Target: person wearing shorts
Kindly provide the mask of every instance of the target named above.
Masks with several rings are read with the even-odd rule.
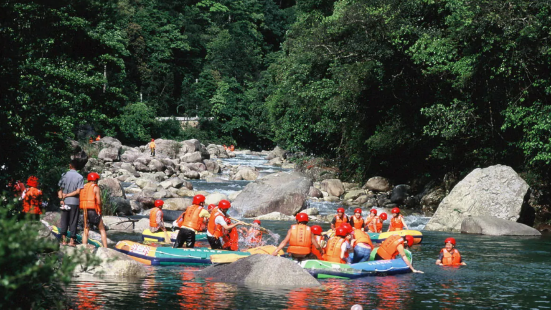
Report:
[[[82,239],[82,243],[87,246],[89,231],[91,226],[97,226],[100,232],[103,246],[107,248],[107,241],[105,227],[102,220],[101,211],[102,202],[101,197],[101,191],[97,183],[100,177],[96,172],[90,172],[87,177],[88,182],[80,192],[80,208],[83,209],[84,215],[84,231]]]

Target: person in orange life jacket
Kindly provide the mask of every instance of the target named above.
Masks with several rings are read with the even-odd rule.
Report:
[[[379,215],[380,223],[380,228],[378,232],[382,232],[383,222],[388,218],[387,214],[383,212]]]
[[[156,149],[155,140],[153,139],[151,139],[151,142],[149,144],[150,151],[150,155],[154,157],[155,155],[155,147]]]
[[[326,245],[326,241],[322,233],[323,231],[321,226],[317,225],[313,225],[312,227],[311,225],[311,230],[318,244],[322,249],[321,253],[312,243],[311,251],[314,256],[316,256],[317,259],[322,260],[323,256],[323,250],[325,243]]]
[[[451,266],[466,265],[466,263],[462,261],[462,257],[457,249],[455,249],[456,241],[454,238],[447,238],[445,241],[445,247],[440,252],[439,257],[436,261],[436,265]]]
[[[226,200],[221,200],[218,205],[218,207],[213,210],[210,216],[208,225],[207,226],[207,239],[212,249],[222,249],[222,244],[220,238],[224,235],[228,234],[231,229],[239,225],[239,223],[229,224],[226,222],[228,209],[231,207],[231,203]],[[227,231],[223,231],[224,228]]]
[[[348,223],[349,221],[348,217],[343,213],[345,212],[344,208],[338,208],[337,211],[337,215],[335,215],[331,223],[331,229],[334,230],[344,223]]]
[[[375,260],[389,260],[401,256],[404,261],[408,266],[414,273],[423,273],[423,272],[414,268],[409,260],[406,255],[404,250],[408,247],[412,246],[414,242],[414,238],[412,236],[408,235],[402,237],[398,235],[391,235],[386,239],[382,242],[377,251],[375,258]]]
[[[335,235],[328,240],[327,245],[325,249],[325,253],[323,256],[323,260],[326,261],[340,263],[344,264],[349,263],[349,252],[351,248],[349,241],[350,237],[350,233],[347,228],[342,226],[342,225],[335,230]]]
[[[286,236],[272,254],[273,256],[277,256],[280,250],[288,244],[289,246],[287,252],[293,259],[300,260],[310,257],[312,252],[312,246],[316,248],[319,252],[323,251],[316,239],[309,226],[307,226],[309,219],[308,215],[304,213],[298,213],[296,216],[296,220],[297,224],[291,226]]]
[[[205,201],[205,196],[200,194],[193,197],[192,205],[187,207],[187,208],[173,224],[173,227],[180,227],[176,240],[172,248],[178,248],[183,246],[185,241],[186,248],[193,248],[196,240],[196,233],[199,231],[210,216],[209,212],[203,208]]]
[[[354,216],[350,217],[349,222],[351,226],[357,229],[359,229],[364,230],[365,222],[363,218],[362,217],[362,211],[360,208],[356,208],[354,211]]]
[[[38,189],[38,179],[34,176],[30,176],[27,181],[27,187],[21,195],[23,202],[23,214],[21,215],[26,215],[34,220],[39,220],[42,213],[41,207],[42,205],[42,191]]]
[[[239,246],[238,241],[239,243],[239,233],[235,227],[228,230],[222,229],[224,233],[221,238],[222,238],[222,249],[227,250],[233,251],[237,251]],[[228,225],[232,223],[230,218],[228,216],[225,220]]]
[[[248,229],[244,227],[241,228],[240,231],[243,235],[245,240],[247,240],[251,245],[258,246],[262,241],[263,232],[260,229],[261,225],[261,221],[257,219],[256,218],[253,222],[252,226]]]
[[[377,214],[377,210],[376,209],[372,209],[371,211],[370,209],[370,215],[366,219],[366,223],[367,231],[373,233],[380,233],[382,229],[382,222]]]
[[[408,228],[405,222],[403,217],[400,213],[400,209],[396,207],[391,210],[393,217],[391,218],[391,222],[389,226],[388,231],[393,231],[408,230]]]
[[[22,199],[22,195],[26,189],[24,183],[19,180],[14,181],[13,179],[8,183],[7,188],[14,193],[14,197],[19,198],[21,201]]]
[[[78,173],[75,168],[77,165],[77,161],[72,161],[69,166],[69,171],[63,174],[58,184],[59,188],[58,195],[61,204],[60,235],[62,235],[62,245],[75,246],[75,237],[77,233],[77,224],[78,224],[80,208],[79,207],[80,203],[79,199],[80,193],[84,186],[84,177]],[[69,243],[67,243],[67,231],[68,227],[71,234],[71,237]]]
[[[86,221],[81,243],[86,246],[87,244],[90,226],[93,225],[97,226],[100,232],[103,246],[107,248],[107,241],[106,232],[101,213],[102,202],[101,195],[101,190],[97,184],[100,177],[96,172],[90,172],[87,177],[88,182],[80,192],[80,209],[82,209],[86,216]]]
[[[100,141],[101,138],[100,135],[98,135],[95,140],[98,141]]]
[[[153,209],[151,209],[149,220],[150,218],[150,221],[149,228],[152,233],[156,232],[160,230],[166,232],[166,229],[164,223],[164,218],[162,208],[164,204],[164,201],[160,200],[155,200]]]
[[[371,253],[373,249],[373,245],[368,233],[360,229],[356,229],[354,228],[352,232],[352,238],[351,245],[353,249],[354,255],[352,259],[351,263],[356,263],[368,261]]]

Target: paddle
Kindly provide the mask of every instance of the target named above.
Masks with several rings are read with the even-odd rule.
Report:
[[[168,235],[166,230],[164,230],[164,235],[166,244],[167,243],[171,243],[171,240],[169,236]]]
[[[247,223],[234,218],[230,217],[230,219],[235,221],[243,225],[249,226],[253,226],[253,224]],[[254,227],[264,232],[269,233],[271,232],[265,228],[264,228],[260,226],[256,227]]]

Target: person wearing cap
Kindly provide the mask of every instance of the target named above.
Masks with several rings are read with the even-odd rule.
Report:
[[[42,205],[42,191],[38,189],[38,178],[34,176],[30,176],[27,181],[27,187],[21,195],[23,202],[23,215],[26,215],[34,220],[39,220],[42,213],[41,207]]]
[[[312,250],[312,246],[316,248],[321,253],[323,250],[317,241],[309,226],[307,226],[309,219],[308,215],[304,213],[297,213],[296,218],[296,224],[292,225],[286,236],[272,254],[273,256],[277,256],[280,250],[288,244],[289,246],[287,252],[293,259],[301,261],[300,260],[311,257]]]
[[[202,230],[210,216],[209,212],[204,207],[206,197],[204,195],[198,194],[193,197],[192,205],[187,207],[185,211],[180,216],[172,225],[175,226],[180,227],[176,240],[172,248],[178,248],[183,246],[185,241],[186,248],[193,248],[196,240],[196,233]]]
[[[84,177],[78,173],[75,168],[78,164],[77,160],[72,160],[69,166],[69,171],[63,174],[58,184],[59,188],[58,193],[58,197],[60,200],[61,207],[60,234],[62,237],[62,245],[75,246],[75,237],[77,233],[77,226],[79,218],[80,192],[84,186]],[[68,228],[71,235],[70,241],[67,244],[67,232]]]
[[[455,239],[450,237],[450,238],[445,239],[445,246],[440,252],[439,257],[436,261],[436,265],[447,266],[453,266],[466,265],[457,249],[455,249],[456,241]]]
[[[221,249],[223,248],[221,240],[220,240],[222,236],[227,235],[231,229],[239,225],[239,223],[228,224],[232,222],[227,216],[227,212],[231,205],[229,201],[225,200],[221,200],[218,205],[218,207],[213,210],[210,216],[207,227],[207,239],[212,249]]]
[[[414,268],[408,258],[405,252],[405,249],[413,245],[414,239],[412,235],[401,236],[393,234],[383,241],[377,250],[377,253],[374,260],[387,260],[394,259],[400,256],[408,266],[414,273],[423,273],[423,272]]]
[[[257,219],[255,219],[252,224],[252,226],[248,229],[244,227],[241,228],[240,231],[243,235],[244,239],[253,247],[260,246],[260,245],[262,241],[263,233],[260,229],[261,225],[261,221]]]
[[[103,246],[107,248],[107,240],[105,227],[102,218],[101,206],[102,208],[101,190],[97,183],[100,178],[99,174],[92,172],[87,175],[88,182],[84,185],[84,187],[80,192],[80,209],[82,209],[85,216],[84,231],[82,237],[82,244],[87,246],[90,226],[97,226],[100,232]]]
[[[338,208],[337,210],[337,214],[336,214],[331,222],[331,229],[334,230],[339,227],[344,223],[348,223],[349,221],[348,217],[343,213],[345,212],[344,208]]]
[[[151,139],[151,142],[149,144],[150,151],[150,155],[154,157],[155,155],[155,149],[156,145],[155,144],[155,140],[153,139]]]
[[[162,209],[164,202],[163,200],[155,200],[153,209],[151,209],[149,220],[150,218],[150,221],[149,228],[152,233],[154,233],[160,230],[166,232],[166,229],[164,223],[164,217]]]

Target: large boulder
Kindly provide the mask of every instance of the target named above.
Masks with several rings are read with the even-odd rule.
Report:
[[[105,226],[110,230],[122,231],[129,232],[133,232],[134,230],[134,222],[125,217],[111,216],[102,216],[103,221]]]
[[[302,173],[296,172],[282,172],[269,175],[248,184],[233,202],[231,212],[236,212],[246,217],[253,217],[277,211],[287,215],[294,215],[306,206],[309,189],[312,184],[312,180]]]
[[[122,197],[109,197],[110,206],[114,209],[114,213],[120,216],[131,215],[133,215],[132,207],[130,202],[131,201]],[[103,206],[106,207],[106,205]]]
[[[268,160],[275,159],[273,158],[278,158],[285,159],[287,154],[287,151],[283,149],[278,146],[276,146],[275,149],[268,154],[265,159]]]
[[[188,198],[169,198],[164,200],[163,210],[171,210],[182,211],[192,204],[192,199]]]
[[[207,206],[211,204],[218,205],[218,203],[222,200],[228,200],[228,198],[226,195],[219,193],[213,193],[206,196],[205,205]]]
[[[124,151],[124,152],[120,157],[121,161],[125,162],[126,163],[132,163],[139,157],[143,155],[139,152],[139,150],[132,148],[133,149],[128,149]]]
[[[245,166],[241,166],[243,167],[239,167],[237,172],[232,178],[232,180],[247,180],[252,181],[257,179],[259,174],[259,172],[253,167]]]
[[[305,270],[293,261],[285,258],[263,254],[258,254],[240,259],[233,263],[225,265],[223,264],[213,265],[195,274],[199,277],[210,278],[215,281],[220,282],[234,283],[241,285],[249,285],[255,287],[261,287],[265,286],[272,287],[315,287],[320,286],[319,282]]]
[[[385,192],[390,190],[391,188],[390,182],[386,179],[386,178],[377,176],[369,179],[363,187],[365,189],[378,192]]]
[[[100,180],[99,179],[98,184],[102,190],[106,190],[109,191],[109,196],[120,197],[125,197],[125,194],[123,189],[118,180],[113,178],[105,178]]]
[[[263,215],[258,216],[254,219],[262,220],[266,220],[285,221],[294,221],[295,219],[295,217],[288,215],[286,215],[276,211],[277,212],[273,212]]]
[[[155,141],[155,155],[157,156],[162,155],[167,156],[171,158],[176,158],[174,157],[178,156],[181,145],[180,143],[173,140],[157,139]],[[146,150],[145,153],[149,155],[150,151],[149,146],[145,147]]]
[[[401,184],[394,187],[392,190],[390,197],[391,202],[399,204],[403,204],[407,197],[408,197],[408,193],[410,189],[410,186],[405,184]]]
[[[502,219],[492,216],[469,216],[462,221],[461,226],[461,233],[490,235],[495,236],[509,235],[516,236],[540,236],[541,234],[538,230],[524,224]]]
[[[528,184],[510,167],[501,165],[496,165],[481,169],[479,168],[474,170],[469,174],[452,189],[448,196],[443,199],[434,215],[424,228],[428,230],[447,231],[460,232],[462,221],[469,216],[493,216],[510,221],[518,221],[523,206],[524,200],[529,188]],[[526,223],[531,225],[534,223]]]
[[[74,257],[79,263],[76,267],[73,272],[74,275],[87,275],[100,277],[107,276],[130,278],[142,278],[147,276],[147,270],[145,266],[122,253],[112,249],[106,248],[97,248],[94,253],[88,250],[81,246],[71,249],[64,249],[64,254]],[[91,265],[89,258],[95,258],[97,265],[93,263]]]
[[[197,151],[198,152],[188,153],[180,157],[180,160],[185,163],[189,163],[202,162],[203,159],[202,158],[201,153]]]
[[[327,192],[330,196],[334,196],[338,197],[342,195],[344,192],[344,187],[342,183],[339,179],[327,179],[322,181],[320,185],[322,191]]]
[[[213,160],[204,160],[204,163],[206,167],[206,170],[215,174],[220,173],[221,171],[221,169],[217,161]]]
[[[101,138],[100,141],[94,143],[101,145],[104,149],[105,148],[109,147],[118,149],[122,148],[122,144],[118,139],[111,137],[106,136],[106,137]]]
[[[106,148],[104,148],[99,152],[98,157],[98,158],[104,161],[109,162],[117,161],[119,158],[119,149],[121,148],[115,148],[110,147]]]

